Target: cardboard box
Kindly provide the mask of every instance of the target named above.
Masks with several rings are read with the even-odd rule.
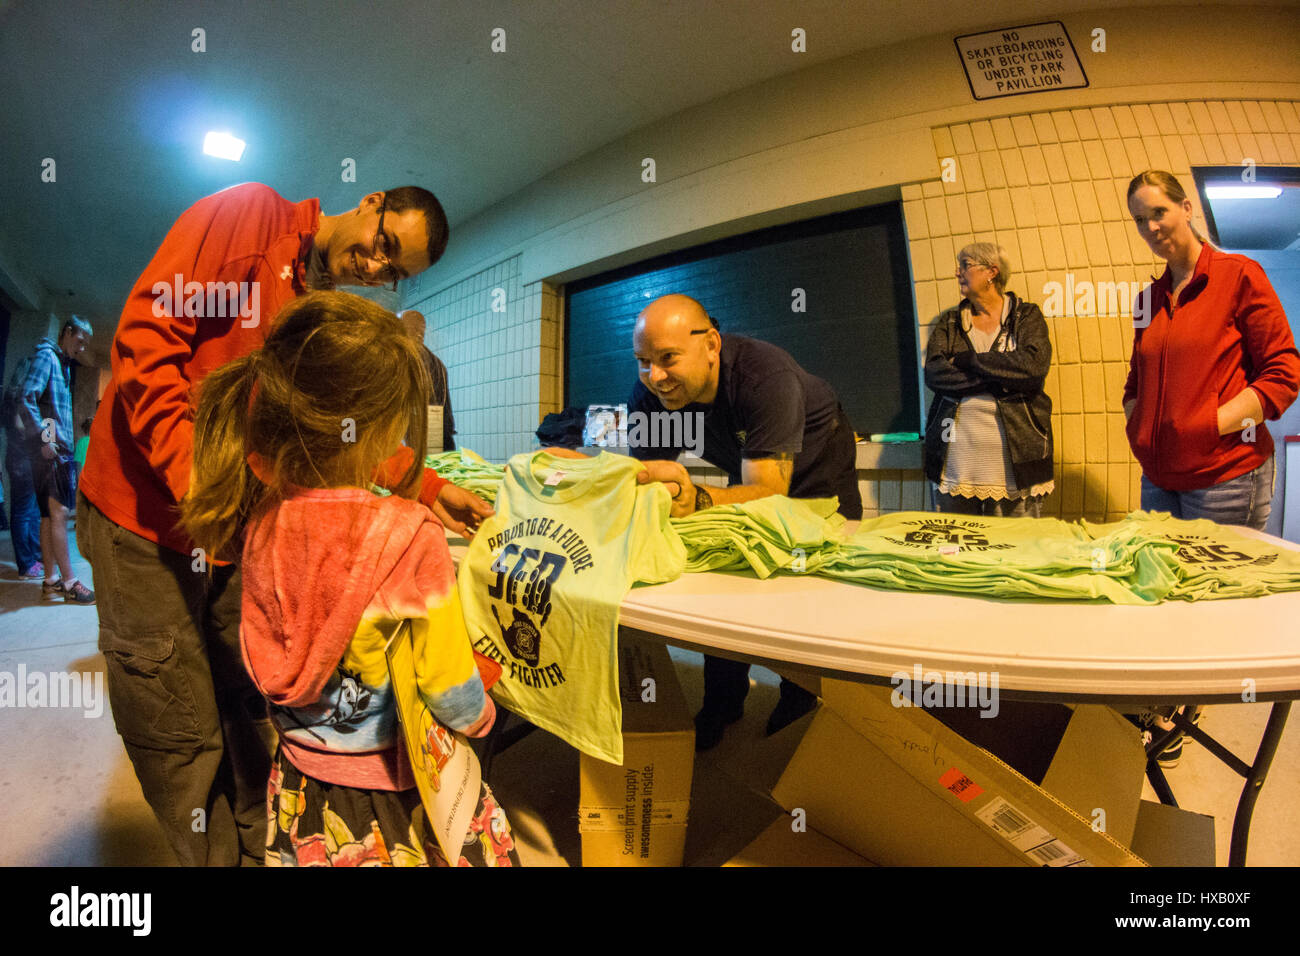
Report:
[[[583,754],[580,761],[579,824],[583,866],[680,866],[683,858],[694,760],[694,725],[673,665],[664,645],[619,639],[619,674],[624,752],[624,765],[616,766]]]
[[[786,809],[804,808],[809,826],[880,865],[1056,866],[1079,865],[1142,866],[1144,862],[1128,848],[1136,826],[1146,756],[1134,727],[1111,709],[1091,704],[1065,709],[1064,724],[1049,711],[1003,705],[998,717],[984,721],[985,746],[1002,750],[1040,779],[1035,781],[990,750],[971,743],[922,707],[893,707],[890,688],[828,680],[823,681],[824,705],[774,790],[773,797]],[[981,719],[973,708],[961,720]]]
[[[1132,850],[1151,866],[1170,867],[1212,867],[1216,865],[1216,847],[1213,816],[1204,815],[1146,800],[1141,800]]]
[[[723,865],[729,867],[851,867],[874,866],[870,861],[856,854],[811,828],[801,832],[793,831],[790,817],[782,817],[773,822],[761,835]]]

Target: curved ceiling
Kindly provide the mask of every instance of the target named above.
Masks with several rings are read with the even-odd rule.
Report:
[[[346,211],[368,192],[408,182],[437,192],[455,225],[551,171],[636,128],[749,85],[822,62],[944,29],[954,35],[1069,12],[1065,6],[1049,15],[1036,0],[990,0],[955,11],[941,0],[567,0],[332,3],[304,0],[265,2],[0,2],[0,70],[6,95],[0,126],[6,160],[0,172],[0,278],[19,307],[83,312],[111,326],[126,294],[175,218],[194,200],[239,181],[261,180],[291,199],[319,196],[326,212]],[[249,143],[241,163],[203,156],[201,139],[208,129],[228,129]],[[791,30],[806,30],[807,53],[791,52]],[[55,159],[55,182],[40,181],[44,159]],[[493,29],[505,30],[505,52],[492,52]],[[356,163],[356,183],[342,182],[342,162]],[[204,52],[195,52],[194,30],[203,30]],[[1131,6],[1102,0],[1085,8]]]

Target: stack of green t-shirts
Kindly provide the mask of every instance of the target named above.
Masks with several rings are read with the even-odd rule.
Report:
[[[1230,528],[1205,519],[1191,521],[1173,518],[1169,513],[1136,511],[1122,521],[1108,524],[1082,523],[1091,534],[1107,537],[1117,532],[1136,531],[1168,546],[1175,553],[1172,565],[1176,580],[1165,596],[1170,599],[1195,600],[1255,597],[1270,593],[1300,590],[1300,552],[1279,549],[1272,544],[1245,536]]]
[[[793,499],[783,496],[771,496],[737,504],[718,505],[671,522],[686,548],[688,556],[686,567],[687,572],[750,570],[765,579],[778,570],[806,573],[815,572],[827,556],[835,550],[842,536],[845,519],[836,513],[837,499]]]
[[[505,471],[504,466],[488,463],[470,449],[460,449],[451,451],[427,455],[424,464],[452,484],[471,491],[489,503],[494,503]]]
[[[1151,604],[1159,601],[1176,582],[1170,547],[1135,527],[1117,529],[1094,538],[1078,526],[1049,518],[977,517],[947,513],[901,512],[862,522],[857,532],[819,565],[818,574],[891,589],[964,593],[1008,598],[1085,600],[1102,598],[1118,604]]]

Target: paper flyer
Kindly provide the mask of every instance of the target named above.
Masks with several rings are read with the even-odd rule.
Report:
[[[400,724],[415,779],[430,827],[448,862],[455,867],[460,859],[480,792],[481,772],[478,760],[463,734],[452,731],[436,719],[419,695],[413,654],[410,624],[404,620],[386,646],[386,658]]]

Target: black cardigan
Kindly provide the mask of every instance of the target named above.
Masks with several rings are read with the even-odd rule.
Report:
[[[1018,490],[1053,479],[1052,405],[1043,388],[1051,361],[1051,345],[1045,320],[1038,306],[1018,300],[1012,293],[1007,293],[1012,301],[1004,327],[999,334],[1011,340],[1009,351],[977,352],[962,325],[960,304],[941,314],[928,341],[924,371],[925,385],[935,393],[926,424],[925,476],[937,484],[941,479],[949,444],[942,439],[945,419],[954,418],[961,397],[988,392],[995,400],[1011,458]]]

